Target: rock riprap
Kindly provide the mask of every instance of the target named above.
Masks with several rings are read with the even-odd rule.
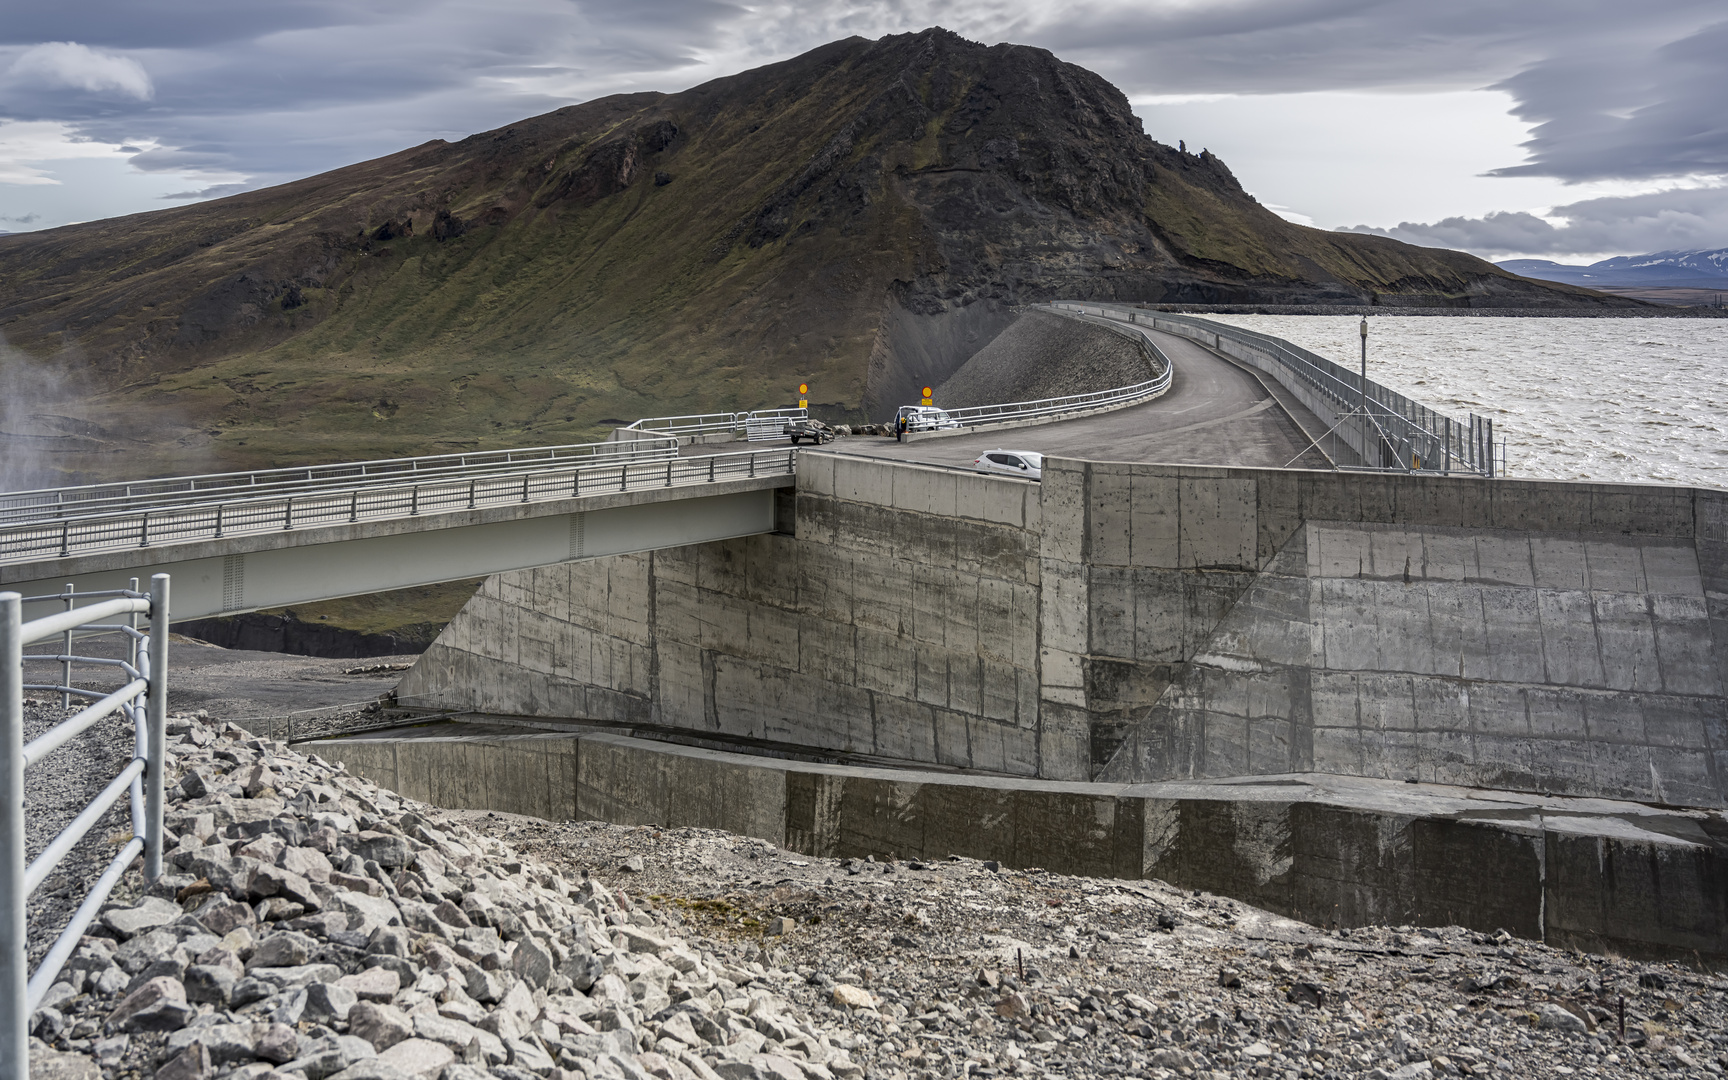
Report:
[[[647,1080],[990,1080],[995,1077],[1172,1080],[1487,1077],[1717,1077],[1728,1067],[1728,982],[1678,964],[1637,962],[1456,928],[1322,928],[1160,882],[1079,878],[972,859],[812,858],[719,830],[560,822],[413,804],[335,765],[227,727],[174,721],[171,875],[104,912],[33,1019],[39,1076],[147,1080],[481,1080]]]
[[[317,757],[298,754],[229,725],[221,730],[181,717],[170,724],[173,785],[166,817],[169,871],[140,896],[118,900],[101,915],[32,1019],[38,1059],[108,1077],[263,1080],[470,1080],[481,1077],[607,1080],[851,1080],[864,1074],[847,1053],[854,1039],[844,1026],[816,1020],[782,996],[769,972],[728,966],[585,873],[570,879],[429,808],[410,803]]]

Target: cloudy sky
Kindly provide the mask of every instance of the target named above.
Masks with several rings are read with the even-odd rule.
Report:
[[[186,203],[296,178],[435,138],[454,139],[576,101],[622,90],[673,90],[794,54],[844,35],[878,36],[941,24],[979,41],[1035,44],[1101,73],[1126,91],[1154,138],[1220,154],[1257,198],[1290,218],[1326,228],[1365,228],[1499,258],[1530,255],[1572,262],[1664,249],[1728,246],[1728,13],[1722,0],[1076,0],[1059,4],[1009,0],[813,0],[751,4],[706,0],[167,0],[8,0],[0,27],[0,231],[21,231]]]

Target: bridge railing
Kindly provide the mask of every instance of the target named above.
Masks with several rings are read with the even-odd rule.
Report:
[[[566,460],[515,471],[400,476],[392,482],[380,482],[155,506],[84,515],[50,516],[0,525],[0,564],[307,528],[394,519],[504,505],[562,500],[586,496],[794,472],[796,451],[789,448],[690,457],[621,455],[610,458]]]
[[[1157,345],[1143,335],[1129,332],[1142,348],[1155,374],[1153,378],[1133,385],[1086,393],[1019,402],[941,409],[947,419],[941,425],[967,428],[1125,407],[1153,399],[1167,391],[1172,383],[1174,370],[1170,360]],[[911,430],[932,430],[927,422],[921,429],[915,419]],[[922,406],[905,406],[900,411],[903,415]],[[1118,328],[1104,324],[1108,330]]]
[[[162,866],[169,577],[156,575],[147,596],[133,589],[25,598],[14,592],[0,592],[0,835],[0,1075],[28,1077],[28,1020],[122,876],[141,853],[146,881],[160,876]],[[115,712],[128,716],[134,729],[134,757],[92,802],[27,865],[24,771]],[[132,836],[115,855],[32,974],[28,974],[27,900],[79,842],[126,794],[130,796]],[[94,702],[26,744],[24,740],[23,692],[29,690],[90,699]],[[118,670],[125,684],[112,691],[73,686],[72,680],[25,682],[25,663],[98,665]],[[127,660],[72,656],[73,632],[119,632],[130,640]],[[21,621],[23,603],[64,601],[69,610],[28,622]],[[56,639],[63,641],[61,652],[24,654],[24,646]],[[135,625],[140,614],[150,619],[147,634]],[[78,600],[94,600],[81,609],[72,606]]]
[[[620,458],[635,460],[671,458],[679,452],[675,438],[649,437],[627,443],[605,442],[451,454],[200,475],[0,493],[0,523],[83,516],[139,508],[157,509],[180,503],[206,503],[220,499],[295,495],[339,486],[344,489],[398,483],[404,479],[427,480],[455,476],[466,477],[521,470],[527,467],[591,462],[610,463]]]
[[[1496,439],[1492,419],[1470,413],[1467,421],[1455,420],[1374,381],[1364,382],[1360,373],[1279,338],[1235,326],[1192,316],[1135,310],[1106,305],[1075,304],[1071,307],[1133,322],[1198,340],[1277,379],[1359,456],[1363,468],[1397,472],[1433,471],[1493,477],[1504,473],[1505,442]],[[1361,420],[1366,385],[1367,419]]]
[[[613,441],[624,442],[652,436],[687,438],[725,434],[744,434],[749,441],[765,441],[784,437],[788,426],[797,420],[808,419],[808,410],[800,408],[783,408],[678,416],[643,418],[614,431]]]

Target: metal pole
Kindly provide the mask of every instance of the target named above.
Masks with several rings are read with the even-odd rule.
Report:
[[[150,642],[151,670],[147,695],[147,766],[145,776],[145,828],[144,879],[153,882],[162,875],[165,783],[165,738],[169,628],[169,574],[156,574],[151,579]]]
[[[62,655],[68,658],[62,662],[63,677],[61,686],[70,687],[72,680],[72,664],[70,659],[73,637],[72,631],[69,629],[63,633]],[[75,607],[74,593],[75,587],[73,583],[66,583],[63,588],[65,610],[70,611]],[[70,705],[70,693],[64,690],[61,695],[62,701],[62,709],[68,709]]]
[[[148,749],[147,734],[147,712],[140,707],[135,697],[126,711],[134,723],[135,749],[135,758],[147,758]],[[133,831],[135,836],[140,835],[145,818],[144,811],[144,789],[142,777],[135,777],[130,787],[130,806]],[[128,661],[134,669],[138,668],[140,651],[137,638],[132,635],[126,635],[128,647]],[[136,631],[138,624],[138,613],[134,611],[128,614],[128,625]],[[138,593],[139,579],[134,577],[129,580],[128,591]]]
[[[28,1076],[27,1005],[27,953],[24,884],[26,860],[23,820],[22,614],[20,593],[0,592],[0,981],[0,1073],[20,1078]]]
[[[1368,385],[1366,372],[1367,368],[1367,351],[1368,325],[1365,315],[1360,322],[1359,330],[1361,341],[1361,373],[1360,394],[1363,417],[1362,428],[1362,456],[1364,465],[1369,465],[1367,450],[1369,439]]]

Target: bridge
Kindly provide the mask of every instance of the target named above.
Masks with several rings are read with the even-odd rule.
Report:
[[[376,592],[566,561],[770,532],[775,526],[776,492],[791,487],[796,454],[788,447],[680,458],[676,439],[651,439],[200,476],[0,494],[0,588],[32,597],[61,592],[69,584],[78,593],[126,588],[129,579],[170,573],[176,584],[174,617],[179,620]]]

